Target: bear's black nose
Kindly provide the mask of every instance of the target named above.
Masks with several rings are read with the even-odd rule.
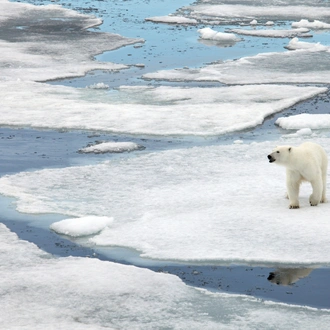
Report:
[[[271,155],[269,155],[266,157],[270,160],[272,158]]]

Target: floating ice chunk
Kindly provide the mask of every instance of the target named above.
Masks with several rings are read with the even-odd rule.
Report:
[[[113,223],[113,218],[108,217],[86,216],[85,217],[68,219],[53,223],[50,228],[59,234],[75,237],[86,236],[96,234],[100,232],[109,225]]]
[[[257,25],[258,23],[256,19],[255,19],[251,21],[250,24],[251,25]]]
[[[307,34],[309,31],[309,29],[303,28],[298,28],[300,29],[284,30],[253,30],[235,29],[229,30],[232,32],[242,35],[246,35],[262,37],[266,37],[271,38],[269,37],[284,38],[290,38],[295,36],[306,37],[310,37],[313,35]]]
[[[232,329],[245,329],[247,324],[259,329],[264,328],[265,323],[271,329],[278,328],[285,330],[292,329],[292,325],[300,329],[321,329],[330,322],[329,311],[305,307],[295,306],[256,299],[250,296],[234,295],[219,292],[213,293],[185,285],[178,277],[141,268],[90,258],[54,258],[39,249],[36,245],[18,239],[16,234],[10,232],[4,225],[0,224],[0,252],[2,264],[0,270],[2,295],[1,300],[2,309],[6,311],[1,314],[1,325],[3,329],[32,329],[36,330],[53,329],[88,330],[115,329]]]
[[[299,130],[295,133],[299,136],[312,135],[312,130],[309,128],[304,128]]]
[[[309,137],[310,136],[313,134],[312,130],[309,128],[303,128],[299,130],[295,133],[283,135],[282,137],[287,138],[293,138],[307,136]]]
[[[293,22],[292,25],[293,28],[299,28],[318,29],[330,29],[330,24],[322,22],[318,20],[313,20],[315,21],[311,22],[306,19],[302,19],[298,22]]]
[[[199,33],[201,38],[206,39],[220,41],[238,41],[240,40],[235,34],[231,33],[226,33],[218,32],[209,28],[205,28],[197,30]]]
[[[150,17],[145,19],[147,21],[151,21],[157,23],[177,24],[197,24],[197,20],[181,16],[158,16],[154,17]]]
[[[244,143],[243,140],[236,140],[232,142],[235,144],[243,144]]]
[[[104,83],[96,83],[94,84],[93,84],[89,86],[87,86],[87,88],[94,89],[108,89],[109,87],[110,86]]]
[[[321,129],[330,128],[330,114],[298,114],[300,115],[296,115],[287,117],[281,117],[276,120],[276,124],[285,129],[300,129],[304,128],[315,129]]]
[[[268,21],[264,24],[267,26],[273,26],[274,24],[274,22],[272,21]]]
[[[85,148],[80,149],[79,152],[84,153],[115,153],[130,152],[136,150],[140,150],[145,149],[145,147],[141,145],[131,142],[101,142],[103,143],[98,143],[94,145],[89,146]]]
[[[317,52],[320,51],[329,51],[330,49],[330,47],[322,45],[323,44],[317,43],[313,43],[298,41],[300,40],[296,37],[294,38],[293,38],[285,48],[292,50],[304,49]]]

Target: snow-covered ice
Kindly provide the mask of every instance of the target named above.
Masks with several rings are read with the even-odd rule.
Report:
[[[330,114],[300,114],[298,115],[294,115],[287,117],[281,117],[276,120],[276,124],[285,129],[300,129],[304,128],[317,129],[323,129],[330,128]]]
[[[312,130],[309,128],[303,128],[301,129],[300,129],[294,133],[282,135],[282,138],[297,138],[303,136],[307,136],[309,137],[313,135],[314,134]]]
[[[96,165],[55,169],[46,169],[34,172],[25,172],[0,178],[0,192],[18,199],[17,208],[20,212],[35,213],[60,213],[79,217],[87,215],[113,217],[113,222],[88,242],[101,246],[119,246],[139,250],[144,258],[198,262],[271,264],[275,263],[298,264],[330,264],[330,238],[328,234],[330,227],[328,217],[330,203],[310,208],[308,200],[312,188],[307,184],[302,186],[300,210],[290,210],[285,196],[285,169],[268,164],[266,155],[276,146],[287,142],[276,141],[247,144],[236,144],[167,151],[142,155],[127,159],[117,159]],[[330,155],[329,138],[313,138],[320,143]],[[302,141],[292,139],[291,144],[298,145]]]
[[[88,216],[78,218],[66,219],[53,223],[50,227],[51,229],[60,234],[76,237],[91,235],[95,234],[100,232],[113,222],[113,218],[106,217]]]
[[[90,85],[85,88],[96,89],[109,89],[109,85],[108,85],[104,83],[97,83]]]
[[[330,83],[330,70],[327,68],[330,60],[330,52],[325,50],[319,43],[313,46],[301,48],[308,48],[293,52],[291,51],[281,52],[261,53],[257,55],[204,66],[199,69],[185,69],[161,70],[143,75],[144,79],[152,79],[174,81],[216,81],[228,84],[247,84],[286,83],[319,83],[323,84]]]
[[[150,17],[146,18],[146,21],[151,21],[157,23],[177,24],[195,24],[198,22],[194,19],[180,16],[172,16],[168,15],[170,16],[160,16]]]
[[[241,35],[256,36],[261,37],[274,38],[274,37],[278,38],[282,38],[303,37],[309,37],[313,36],[309,33],[310,30],[306,28],[296,28],[298,29],[284,30],[275,29],[273,30],[265,29],[267,30],[257,29],[253,29],[249,30],[243,29],[232,29],[229,31],[235,34],[235,33]]]
[[[313,43],[301,41],[296,37],[291,40],[285,48],[291,50],[308,50],[316,52],[320,52],[325,51],[329,52],[330,51],[330,47],[328,46],[323,45],[319,43]]]
[[[200,35],[200,38],[204,39],[220,41],[231,41],[235,42],[241,40],[233,33],[225,33],[216,31],[210,28],[202,28],[204,29],[199,29],[198,31]]]
[[[154,329],[158,328],[185,329],[224,329],[261,328],[266,324],[270,328],[290,329],[297,327],[306,329],[316,327],[320,329],[330,322],[330,315],[328,311],[269,302],[246,296],[212,293],[187,286],[176,276],[154,272],[150,270],[87,258],[54,258],[39,249],[36,245],[20,240],[4,226],[0,223],[0,253],[2,264],[0,268],[1,317],[1,326],[5,329],[70,329],[74,330],[114,328],[119,329]]]
[[[117,142],[111,141],[109,142],[103,142],[99,143],[80,149],[79,152],[84,153],[116,153],[129,152],[137,150],[141,150],[144,149],[144,146],[138,144],[133,142]]]
[[[116,34],[86,31],[86,28],[99,25],[102,21],[98,18],[80,14],[72,10],[65,9],[57,5],[33,6],[28,4],[0,1],[0,21],[2,31],[6,31],[0,41],[0,54],[1,80],[44,81],[58,78],[82,76],[88,71],[96,69],[110,70],[112,71],[127,68],[127,66],[120,64],[98,62],[93,59],[94,56],[107,50],[111,50],[139,42],[143,42],[142,39],[126,38]],[[17,29],[20,25],[23,29]]]
[[[105,91],[98,91],[86,89],[75,89],[70,87],[56,86],[30,82],[0,82],[0,88],[6,90],[6,94],[2,97],[0,124],[5,125],[38,127],[47,128],[85,129],[137,134],[166,135],[209,135],[222,134],[252,127],[262,123],[265,117],[291,106],[298,102],[326,91],[327,88],[287,86],[278,85],[236,86],[216,88],[188,88],[164,86],[160,87],[131,87],[121,88],[118,92],[109,94]]]
[[[293,28],[305,28],[318,30],[319,29],[330,29],[330,24],[317,20],[312,21],[312,22],[306,19],[302,19],[298,22],[293,22],[292,25]]]
[[[225,23],[226,24],[246,21],[250,23],[252,18],[259,21],[264,20],[291,20],[300,18],[311,19],[330,18],[330,7],[325,3],[315,4],[315,1],[305,1],[298,3],[297,4],[289,0],[285,1],[281,1],[279,6],[277,1],[267,1],[268,5],[263,1],[256,1],[253,6],[248,4],[232,4],[232,1],[225,1],[221,4],[213,3],[208,3],[208,1],[200,1],[185,8],[188,12],[187,17],[193,19],[205,21],[210,20],[214,21],[215,19],[220,23],[218,24]]]

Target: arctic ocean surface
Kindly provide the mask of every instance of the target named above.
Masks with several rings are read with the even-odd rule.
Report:
[[[0,218],[1,302],[0,324],[3,329],[271,329],[327,329],[330,320],[329,285],[330,266],[329,203],[309,207],[310,184],[302,184],[299,210],[290,210],[285,195],[285,170],[268,163],[266,156],[278,144],[298,145],[309,140],[321,144],[330,155],[329,85],[330,81],[330,4],[326,1],[214,1],[202,0],[192,3],[186,0],[169,3],[161,0],[97,1],[12,1],[0,0],[0,186],[2,214]]]

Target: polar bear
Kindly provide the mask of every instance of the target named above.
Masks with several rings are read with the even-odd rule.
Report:
[[[270,163],[276,162],[275,163],[286,167],[286,177],[287,193],[290,203],[289,208],[292,209],[299,208],[299,202],[298,198],[299,194],[299,188],[302,181],[307,181],[311,183],[313,190],[309,200],[311,206],[315,206],[326,201],[326,182],[328,161],[327,154],[321,146],[315,143],[310,142],[306,142],[297,147],[287,146],[278,146],[267,156]]]

